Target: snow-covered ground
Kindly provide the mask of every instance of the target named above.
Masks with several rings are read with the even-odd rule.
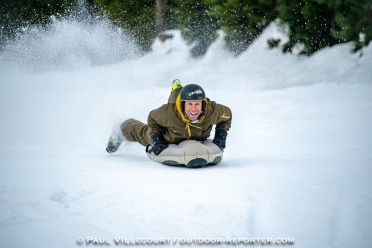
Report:
[[[180,246],[180,238],[272,238],[295,238],[295,247],[372,247],[372,231],[372,44],[363,50],[363,56],[349,53],[352,44],[344,44],[325,49],[308,58],[304,58],[267,49],[265,40],[269,37],[285,37],[285,32],[274,25],[270,26],[249,49],[238,57],[234,57],[224,50],[222,39],[216,41],[203,58],[190,59],[189,50],[177,31],[172,31],[174,38],[163,43],[156,41],[150,54],[135,58],[136,48],[128,39],[121,43],[120,34],[111,26],[103,24],[87,24],[71,21],[56,21],[52,29],[44,32],[35,30],[4,50],[0,58],[0,247],[85,247],[87,237],[106,239],[115,247],[115,238],[170,238],[172,242],[160,246]],[[200,169],[190,169],[167,166],[149,161],[141,144],[125,143],[116,154],[108,155],[104,149],[113,124],[132,117],[145,122],[149,111],[166,102],[172,81],[178,77],[184,84],[197,83],[204,88],[209,98],[230,107],[233,113],[233,124],[228,136],[224,159],[219,165]],[[76,240],[81,236],[85,244],[79,245]],[[233,246],[224,242],[218,246]],[[127,60],[116,62],[124,56]]]

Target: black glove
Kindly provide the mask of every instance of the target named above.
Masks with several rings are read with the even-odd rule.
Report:
[[[221,150],[224,150],[226,146],[226,142],[227,132],[221,129],[216,129],[215,134],[215,136],[212,142],[218,146]]]
[[[167,148],[168,148],[168,146],[165,139],[164,138],[162,134],[159,133],[155,135],[152,138],[153,143],[151,144],[152,148],[152,150],[157,157],[161,152]]]

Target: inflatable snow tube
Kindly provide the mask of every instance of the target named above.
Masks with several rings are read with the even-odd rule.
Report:
[[[206,166],[211,165],[215,165],[222,161],[223,155],[223,150],[222,150],[210,140],[206,140],[203,142],[192,140],[187,140],[182,142],[177,145],[171,143],[168,148],[163,151],[157,156],[152,152],[146,152],[149,158],[153,161],[168,165],[175,166],[184,165],[191,168],[197,168]],[[152,149],[146,150],[147,151]]]

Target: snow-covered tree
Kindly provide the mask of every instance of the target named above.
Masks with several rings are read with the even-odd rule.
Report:
[[[219,22],[226,34],[226,40],[229,48],[237,54],[246,49],[249,45],[262,31],[269,23],[277,17],[276,0],[204,0],[213,5],[213,9],[208,12],[210,16],[218,18]]]

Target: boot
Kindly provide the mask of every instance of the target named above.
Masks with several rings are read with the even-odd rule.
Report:
[[[168,99],[168,103],[173,102],[175,102],[182,88],[182,84],[181,84],[180,80],[176,79],[172,82],[172,86],[170,95]]]
[[[110,137],[106,148],[106,151],[111,154],[117,151],[121,144],[125,139],[121,131],[121,125],[116,125]]]

